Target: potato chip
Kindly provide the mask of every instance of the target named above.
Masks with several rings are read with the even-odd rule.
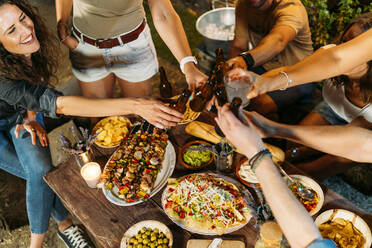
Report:
[[[103,147],[111,147],[118,146],[124,137],[126,137],[129,132],[129,129],[131,125],[130,121],[126,117],[120,116],[114,116],[112,117],[108,117],[104,119],[97,123],[93,130],[93,134],[100,132],[97,136],[96,144]]]

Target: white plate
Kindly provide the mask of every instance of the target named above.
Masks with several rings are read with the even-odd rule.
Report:
[[[231,183],[235,185],[241,192],[250,210],[250,212],[251,218],[255,218],[256,214],[255,211],[249,206],[255,205],[254,200],[252,196],[248,190],[240,183],[237,181],[229,177],[222,175],[211,173],[193,173],[196,174],[207,174],[220,178],[222,178]],[[165,208],[166,198],[166,194],[168,187],[168,185],[163,192],[162,197],[162,206],[164,210],[164,211],[173,222],[182,228],[193,233],[199,234],[202,235],[223,235],[214,230],[209,231],[205,231],[193,228],[185,224],[177,219],[172,217],[173,216],[168,215],[167,211]],[[231,227],[225,230],[223,234],[226,234],[231,233],[240,229],[244,227],[250,220],[249,218],[246,222],[237,226]],[[182,179],[189,175],[187,175],[180,178],[181,179]]]
[[[168,140],[164,155],[164,159],[160,170],[158,174],[151,193],[150,198],[160,191],[167,183],[167,179],[171,176],[174,170],[176,162],[176,157],[175,150],[173,146],[169,140]],[[121,206],[129,206],[138,204],[144,201],[140,200],[128,203],[124,200],[121,199],[114,195],[118,190],[115,186],[113,189],[114,193],[110,190],[106,189],[105,184],[102,188],[105,197],[112,203]],[[111,160],[112,155],[109,160]],[[106,168],[108,161],[105,167]]]
[[[372,243],[372,239],[371,230],[363,219],[354,213],[343,209],[332,209],[326,211],[322,213],[316,218],[315,223],[317,227],[326,222],[333,219],[339,218],[350,221],[362,234],[364,237],[366,241],[364,248],[370,248]],[[334,215],[332,219],[332,217],[333,213]]]
[[[315,208],[310,211],[309,214],[312,216],[319,212],[322,207],[324,203],[324,195],[323,191],[318,183],[312,179],[306,176],[300,175],[291,175],[289,176],[298,181],[306,187],[307,187],[313,190],[317,193],[318,197],[318,202]],[[289,180],[288,179],[284,177],[284,179],[287,183],[289,185],[291,184]]]
[[[138,233],[143,227],[148,228],[154,229],[157,228],[168,238],[169,242],[169,247],[172,247],[173,243],[173,237],[172,233],[167,226],[162,223],[158,221],[152,220],[145,220],[147,221],[142,221],[137,223],[131,227],[125,232],[121,241],[120,248],[127,248],[128,243],[130,238],[138,234]]]

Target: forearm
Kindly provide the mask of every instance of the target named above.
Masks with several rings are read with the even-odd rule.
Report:
[[[56,105],[56,113],[61,114],[74,116],[95,117],[100,117],[116,115],[122,115],[131,114],[136,112],[136,108],[137,102],[135,99],[126,98],[114,99],[92,99],[76,96],[61,96],[57,98]]]
[[[149,2],[155,27],[160,36],[177,60],[179,63],[184,57],[192,55],[190,47],[184,30],[180,19],[178,15],[173,8],[170,3],[166,2],[166,7],[159,9],[159,7],[151,6],[158,4],[152,0],[151,3]]]
[[[321,238],[319,231],[314,224],[312,219],[305,209],[295,197],[285,183],[277,169],[270,158],[265,158],[257,168],[255,172],[264,193],[266,199],[276,219],[287,239],[292,247],[305,247],[315,240]]]
[[[351,70],[357,66],[372,59],[372,42],[370,42],[372,34],[372,30],[369,30],[357,37],[345,43],[325,50],[320,49],[312,55],[292,66],[286,67],[286,71],[293,81],[293,86],[310,82],[318,81],[340,75]],[[287,81],[280,76],[282,75],[276,75],[267,79],[278,85],[285,85]]]
[[[330,154],[343,157],[355,161],[372,163],[372,131],[365,128],[354,126],[296,126],[281,124],[277,124],[277,126],[273,127],[272,137],[282,138],[290,140],[294,142],[299,143],[317,150]]]
[[[281,39],[276,37],[266,36],[267,37],[263,38],[257,46],[249,51],[254,60],[254,67],[259,66],[269,61],[281,52],[282,52],[286,45],[280,40]]]

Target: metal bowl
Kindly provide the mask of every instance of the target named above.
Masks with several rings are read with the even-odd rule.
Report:
[[[205,13],[198,18],[196,24],[196,29],[203,37],[204,42],[206,46],[207,51],[212,55],[214,55],[217,48],[222,48],[226,52],[227,52],[231,44],[232,39],[228,40],[229,39],[218,39],[212,38],[207,36],[206,31],[206,27],[211,24],[215,24],[218,27],[227,27],[235,25],[235,8],[231,7],[226,7],[224,8],[219,8],[211,10]]]

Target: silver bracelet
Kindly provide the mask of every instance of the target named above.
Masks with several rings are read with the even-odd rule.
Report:
[[[286,72],[282,71],[278,73],[281,74],[285,76],[287,80],[287,84],[285,88],[281,88],[280,90],[282,90],[282,91],[287,89],[293,82],[293,80],[289,78],[288,74]]]
[[[60,43],[63,43],[66,39],[70,37],[70,35],[67,35],[66,37],[60,40]]]

